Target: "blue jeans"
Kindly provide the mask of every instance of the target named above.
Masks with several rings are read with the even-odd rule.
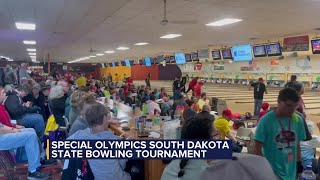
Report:
[[[31,172],[35,172],[38,167],[40,167],[40,157],[39,144],[37,134],[36,134],[34,129],[28,128],[24,128],[26,129],[22,129],[22,132],[14,133],[0,134],[0,150],[8,150],[17,148],[21,147],[25,147],[26,155],[27,153],[28,163],[29,165],[28,170]]]
[[[260,111],[262,104],[263,100],[261,99],[254,99],[254,116],[259,116]]]
[[[23,116],[21,120],[20,119],[18,124],[23,126],[27,128],[34,128],[37,134],[37,135],[41,142],[43,141],[44,132],[45,128],[44,121],[43,117],[39,114],[31,113],[33,114],[27,114]]]

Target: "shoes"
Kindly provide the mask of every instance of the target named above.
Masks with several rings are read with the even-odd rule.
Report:
[[[29,171],[28,180],[46,180],[50,178],[50,175],[39,171],[38,170],[33,173],[30,173]]]
[[[51,160],[43,160],[39,163],[41,163],[41,168],[47,167],[50,166],[57,164],[57,161],[53,159],[49,159]]]

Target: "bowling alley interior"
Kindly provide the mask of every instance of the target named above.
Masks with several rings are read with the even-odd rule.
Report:
[[[320,0],[270,0],[266,1],[248,0],[92,0],[88,1],[60,0],[43,1],[35,0],[0,0],[0,179],[61,180],[92,180],[183,180],[210,179],[273,180],[320,179],[320,27],[318,13],[320,9]],[[62,140],[101,140],[229,140],[232,145],[232,158],[228,159],[116,159],[87,159],[83,158],[53,159],[49,156],[49,141]]]

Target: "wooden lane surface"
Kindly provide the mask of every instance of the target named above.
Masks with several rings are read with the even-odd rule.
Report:
[[[141,109],[137,108],[136,108],[135,112],[132,111],[132,107],[130,107],[124,104],[120,103],[118,103],[118,117],[120,118],[124,118],[124,117],[129,119],[129,124],[130,130],[126,131],[122,130],[122,129],[119,124],[110,124],[110,128],[116,135],[120,135],[124,133],[128,135],[130,139],[152,139],[147,137],[142,138],[138,137],[138,132],[134,128],[134,118],[142,115]],[[163,160],[144,160],[144,162],[145,180],[160,180],[165,167],[165,166],[162,161]],[[109,101],[111,102],[110,106],[113,107],[112,100]]]

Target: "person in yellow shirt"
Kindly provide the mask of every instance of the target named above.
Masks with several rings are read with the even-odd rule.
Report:
[[[201,97],[198,101],[197,103],[200,110],[201,111],[203,106],[205,105],[209,105],[209,99],[208,101],[207,96],[205,92],[204,91],[201,95]]]
[[[83,87],[85,87],[87,83],[87,79],[81,74],[79,74],[80,77],[78,79],[77,78],[75,82],[78,88]]]
[[[224,140],[226,139],[226,137],[236,143],[237,141],[233,135],[231,134],[231,130],[229,122],[232,118],[232,113],[230,109],[224,109],[222,113],[222,117],[220,117],[214,121],[214,126],[216,127],[219,132],[221,136],[221,139]]]

